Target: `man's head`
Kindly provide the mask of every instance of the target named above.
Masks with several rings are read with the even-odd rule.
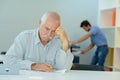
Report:
[[[55,36],[55,32],[56,30],[60,25],[60,17],[58,13],[54,12],[46,12],[42,17],[39,23],[39,37],[41,41],[41,42],[45,43],[43,42],[47,43]]]
[[[89,21],[85,20],[82,22],[81,23],[80,27],[82,27],[85,31],[89,31],[91,27],[91,23],[90,25]]]

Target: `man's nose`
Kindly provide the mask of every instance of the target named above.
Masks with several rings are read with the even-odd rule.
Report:
[[[51,31],[49,31],[47,35],[50,36],[51,35]]]

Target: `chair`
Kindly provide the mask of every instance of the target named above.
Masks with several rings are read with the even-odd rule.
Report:
[[[7,53],[4,51],[3,50],[0,54],[0,64],[3,64],[3,60],[2,62],[3,59],[3,56]]]
[[[6,53],[7,52],[3,51],[2,50],[1,55],[5,55]]]
[[[84,70],[97,71],[112,71],[112,68],[109,68],[105,66],[92,65],[88,65],[82,64],[74,63],[71,69],[72,70]]]
[[[80,49],[80,46],[72,45],[70,47],[71,52],[74,53],[78,53]],[[74,55],[73,63],[79,63],[80,58],[79,55],[72,54]]]

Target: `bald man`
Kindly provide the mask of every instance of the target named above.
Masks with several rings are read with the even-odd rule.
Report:
[[[71,68],[72,64],[73,56],[69,49],[69,42],[66,34],[62,27],[60,26],[61,24],[61,22],[59,14],[55,12],[46,12],[42,17],[40,21],[39,22],[39,26],[37,29],[31,30],[27,30],[23,32],[22,32],[15,38],[14,42],[11,46],[9,50],[8,50],[5,58],[3,62],[5,63],[3,64],[16,64],[20,65],[21,70],[22,69],[33,70],[47,72],[51,72],[55,70],[65,69],[69,70]]]

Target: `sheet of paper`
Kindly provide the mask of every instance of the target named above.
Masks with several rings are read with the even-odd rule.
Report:
[[[61,69],[63,70],[55,70],[54,72],[60,73],[64,73],[68,70],[64,69]]]
[[[40,74],[44,75],[49,74],[49,75],[56,74],[62,74],[66,72],[66,69],[61,69],[63,70],[56,70],[53,72],[43,72],[39,71],[27,70],[21,70],[20,73],[22,75],[42,75]]]

